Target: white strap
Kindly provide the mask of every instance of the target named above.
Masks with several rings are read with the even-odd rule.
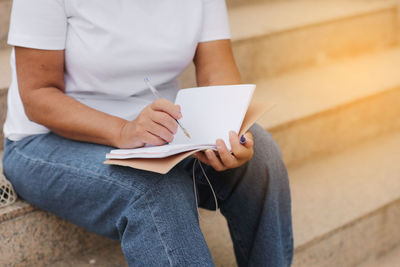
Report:
[[[205,177],[210,187],[213,194],[214,199],[216,208],[214,216],[212,220],[214,220],[216,217],[218,213],[218,201],[214,190],[209,180],[203,167],[201,162],[197,159],[194,160],[192,171],[193,169],[193,177],[192,175],[193,180],[194,194],[195,202],[199,219],[203,221],[205,221],[201,216],[199,212],[198,203],[197,193],[197,189],[195,181],[195,170],[196,164],[198,161],[203,174]]]

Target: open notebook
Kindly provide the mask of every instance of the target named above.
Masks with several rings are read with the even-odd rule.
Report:
[[[256,86],[251,84],[238,85],[214,86],[193,88],[180,90],[177,95],[175,103],[180,105],[183,116],[180,122],[191,135],[190,140],[178,126],[178,131],[175,136],[173,142],[162,146],[149,146],[133,149],[116,149],[111,151],[106,156],[107,159],[106,164],[114,164],[163,173],[167,172],[183,159],[199,150],[212,149],[216,149],[216,140],[220,138],[224,140],[230,150],[229,135],[229,131],[233,130],[241,134],[245,132],[271,105],[252,102],[252,96]]]

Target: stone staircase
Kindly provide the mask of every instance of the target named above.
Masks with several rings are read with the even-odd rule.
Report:
[[[333,1],[297,0],[228,0],[234,51],[244,82],[257,84],[257,97],[277,106],[260,120],[260,124],[273,135],[279,144],[288,167],[292,187],[295,248],[294,267],[333,266],[400,266],[400,233],[397,228],[400,217],[400,99],[400,7],[396,0],[337,0]],[[35,208],[21,201],[0,211],[0,266],[126,266],[118,243],[102,238]],[[236,266],[231,242],[224,218],[219,215],[216,220],[200,222],[217,266]],[[9,12],[10,0],[0,0],[0,63],[0,119],[5,115],[5,99],[9,82],[8,58],[10,50],[3,45],[7,20],[3,15]],[[194,85],[193,65],[181,76],[182,88]],[[213,217],[212,212],[202,211],[203,217]]]

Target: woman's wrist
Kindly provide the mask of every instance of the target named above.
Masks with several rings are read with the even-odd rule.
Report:
[[[136,120],[131,121],[123,120],[119,122],[119,126],[115,128],[116,132],[114,133],[114,137],[112,143],[113,146],[119,148],[123,149],[136,148],[144,146],[145,143],[140,136],[140,135],[137,130],[137,124]]]
[[[112,129],[109,136],[109,139],[108,139],[111,146],[118,148],[122,148],[126,146],[124,139],[124,133],[126,130],[127,124],[130,122],[121,118],[118,118],[118,120],[115,125]]]

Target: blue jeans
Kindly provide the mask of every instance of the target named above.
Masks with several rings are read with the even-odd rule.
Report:
[[[186,159],[165,175],[125,167],[104,165],[105,155],[111,148],[103,145],[73,141],[51,133],[28,137],[16,142],[6,140],[3,161],[5,175],[11,181],[20,197],[40,208],[96,233],[120,241],[122,249],[129,266],[215,266],[199,225],[194,197],[191,171],[193,159]],[[287,172],[278,147],[269,134],[256,124],[251,130],[255,138],[255,152],[253,158],[243,166],[223,172],[217,172],[210,167],[206,167],[206,172],[216,192],[221,212],[227,219],[237,261],[239,266],[264,266],[279,267],[290,266],[293,254],[293,247],[290,193]],[[213,197],[206,181],[197,166],[196,183],[199,195],[199,206],[208,209],[215,209]]]

